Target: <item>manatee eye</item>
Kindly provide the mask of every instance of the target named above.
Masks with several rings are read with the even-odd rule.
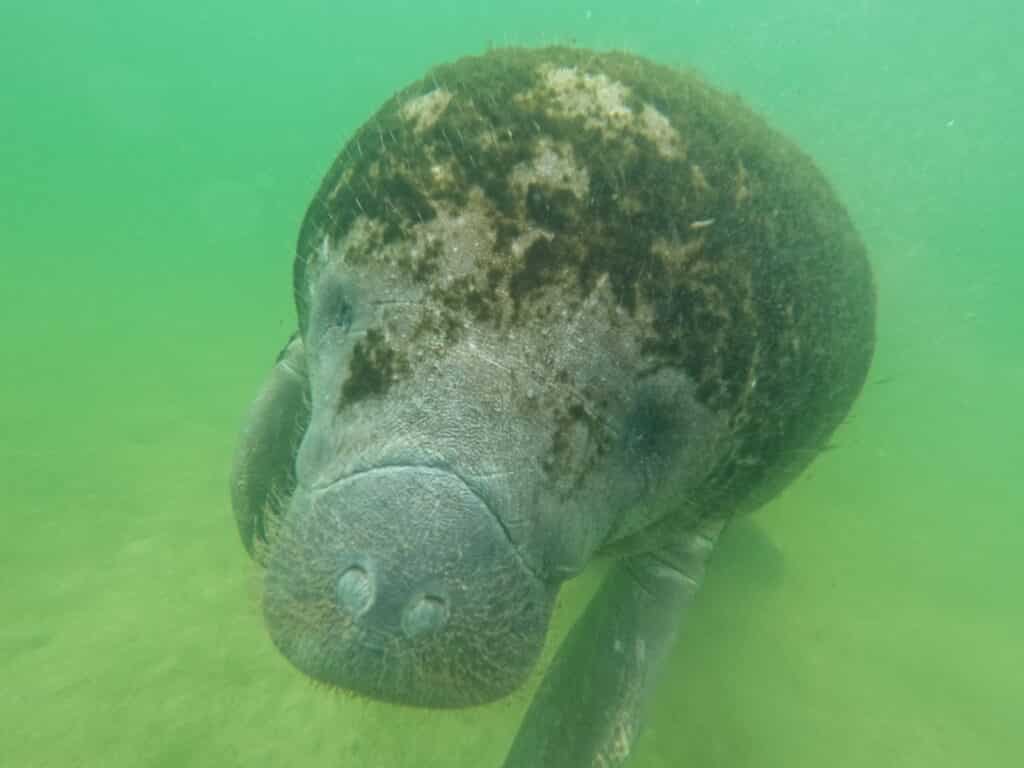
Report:
[[[335,326],[347,331],[351,326],[353,318],[353,307],[346,297],[341,296],[332,312],[333,322]]]
[[[351,327],[354,315],[354,309],[349,289],[342,281],[336,278],[328,278],[322,286],[317,297],[314,322],[321,333],[331,329],[336,328],[346,331]]]
[[[643,396],[636,401],[625,419],[625,429],[624,433],[627,455],[638,460],[645,460],[652,457],[663,456],[670,453],[675,440],[674,431],[674,422],[668,409],[654,396]]]

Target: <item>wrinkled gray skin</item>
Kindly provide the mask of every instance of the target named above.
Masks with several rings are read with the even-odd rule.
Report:
[[[373,215],[356,216],[338,230],[311,213],[303,232],[297,274],[301,329],[282,352],[250,415],[235,461],[231,497],[244,543],[266,569],[264,611],[274,643],[295,666],[315,679],[374,698],[426,707],[460,707],[494,700],[519,687],[540,655],[558,588],[602,554],[618,560],[548,670],[508,756],[506,768],[620,766],[626,762],[638,730],[643,704],[703,575],[716,538],[735,510],[756,505],[757,485],[734,498],[723,495],[725,467],[775,466],[773,456],[744,456],[739,429],[759,415],[735,417],[751,403],[765,355],[752,343],[739,401],[731,410],[701,394],[691,366],[654,359],[648,340],[659,309],[655,289],[625,307],[611,271],[583,283],[548,271],[547,284],[515,297],[513,278],[495,289],[486,319],[446,315],[438,295],[461,279],[483,281],[481,264],[495,263],[493,208],[477,190],[458,207],[438,201],[429,220],[410,221],[399,238],[375,239]],[[600,174],[584,162],[585,149],[540,140],[533,157],[508,175],[525,197],[531,184],[561,184],[582,201]],[[713,223],[709,214],[689,210],[679,221],[689,243],[656,242],[650,246],[674,276],[691,269]],[[411,140],[423,141],[448,102],[436,82],[399,97]],[[870,338],[831,414],[805,448],[812,455],[848,406],[870,357]],[[523,213],[523,227],[499,255],[510,264],[524,264],[531,243],[552,235]],[[648,115],[636,130],[666,162],[682,162],[673,139]],[[589,88],[600,109],[616,110],[617,86],[596,78],[577,81],[576,99]],[[401,154],[404,140],[390,129],[360,134],[367,150],[379,132],[382,156]],[[577,71],[561,60],[536,69],[560,88]],[[761,485],[778,487],[807,462],[794,459]],[[408,265],[439,241],[428,278]],[[813,347],[792,325],[785,349]],[[726,183],[699,169],[691,174],[700,188]],[[729,192],[729,205],[744,211],[748,196]],[[347,176],[332,171],[320,199]],[[757,319],[751,304],[724,314]],[[440,159],[429,173],[442,180],[450,171]],[[796,413],[807,404],[788,401],[781,410]],[[488,139],[471,162],[487,157]],[[365,208],[371,191],[352,204]]]
[[[434,380],[373,412],[360,433],[338,424],[330,398],[345,352],[327,345],[339,330],[328,327],[308,358],[298,338],[289,343],[254,409],[240,449],[233,490],[237,510],[266,495],[267,488],[255,484],[280,472],[280,453],[299,446],[290,512],[302,525],[268,552],[266,619],[276,642],[295,665],[311,676],[373,697],[415,705],[453,707],[485,702],[509,693],[526,677],[540,651],[558,585],[582,570],[615,525],[614,510],[640,508],[646,498],[651,508],[683,503],[670,477],[696,472],[702,457],[695,451],[674,466],[625,454],[642,449],[629,444],[595,479],[593,488],[564,499],[529,468],[543,443],[540,421],[527,412],[536,395],[529,396],[513,417],[488,422],[488,416],[511,412],[527,386],[543,387],[543,376],[516,378],[493,361],[512,359],[506,349],[475,350],[449,371],[439,367]],[[617,565],[553,663],[506,766],[620,765],[635,738],[643,696],[703,575],[706,561],[723,521],[696,522],[659,551],[626,557]],[[687,398],[686,381],[651,381],[651,390],[691,411],[697,446],[712,438],[714,419]],[[566,335],[563,355],[615,382],[611,350],[600,344],[573,344]],[[305,435],[290,427],[306,418],[305,386],[312,387],[313,415]],[[573,732],[552,729],[550,712],[572,713]],[[630,388],[622,380],[622,431],[629,431]],[[364,449],[350,456],[341,441],[347,437]],[[501,451],[519,454],[509,462]]]

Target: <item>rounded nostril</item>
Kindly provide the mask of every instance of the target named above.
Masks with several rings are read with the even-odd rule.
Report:
[[[363,567],[355,565],[346,569],[338,579],[336,590],[336,597],[339,607],[354,617],[358,617],[369,609],[374,597],[374,591],[371,577]]]
[[[438,630],[448,619],[449,611],[447,602],[441,597],[433,595],[423,595],[412,602],[405,610],[402,617],[402,627],[407,636],[411,638],[429,632]]]

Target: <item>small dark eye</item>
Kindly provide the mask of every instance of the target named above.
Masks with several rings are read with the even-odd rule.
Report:
[[[342,297],[338,302],[332,314],[335,325],[347,331],[352,324],[353,316],[353,308],[351,303]]]
[[[349,289],[340,279],[327,279],[321,288],[316,302],[314,323],[322,332],[332,328],[339,328],[343,330],[348,330],[353,322],[354,310]]]
[[[636,400],[625,421],[625,441],[628,455],[637,458],[669,453],[675,441],[674,430],[675,426],[669,412],[655,397],[645,396]]]

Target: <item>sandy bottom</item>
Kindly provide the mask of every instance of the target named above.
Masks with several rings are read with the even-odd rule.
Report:
[[[444,713],[402,710],[348,698],[310,685],[276,654],[260,624],[258,575],[236,539],[226,496],[226,478],[238,420],[260,374],[253,362],[273,358],[262,332],[238,341],[229,360],[215,339],[174,347],[190,329],[169,329],[164,343],[150,333],[119,340],[129,354],[76,345],[81,381],[35,375],[30,390],[39,407],[12,410],[3,452],[5,534],[0,542],[0,595],[5,623],[0,631],[0,743],[8,766],[200,766],[498,766],[527,700],[527,692],[485,709]],[[922,393],[913,379],[868,388],[858,412],[808,474],[769,507],[730,528],[656,697],[649,726],[637,746],[634,768],[680,766],[1005,766],[1024,754],[1024,731],[1016,724],[1024,694],[1019,584],[1020,494],[1009,497],[1010,459],[984,440],[1000,417],[992,397],[958,410],[947,407],[950,392]],[[591,574],[566,590],[554,634],[557,638],[597,581]],[[1002,377],[1007,392],[1024,387],[1019,370]],[[30,386],[14,377],[10,388]]]

